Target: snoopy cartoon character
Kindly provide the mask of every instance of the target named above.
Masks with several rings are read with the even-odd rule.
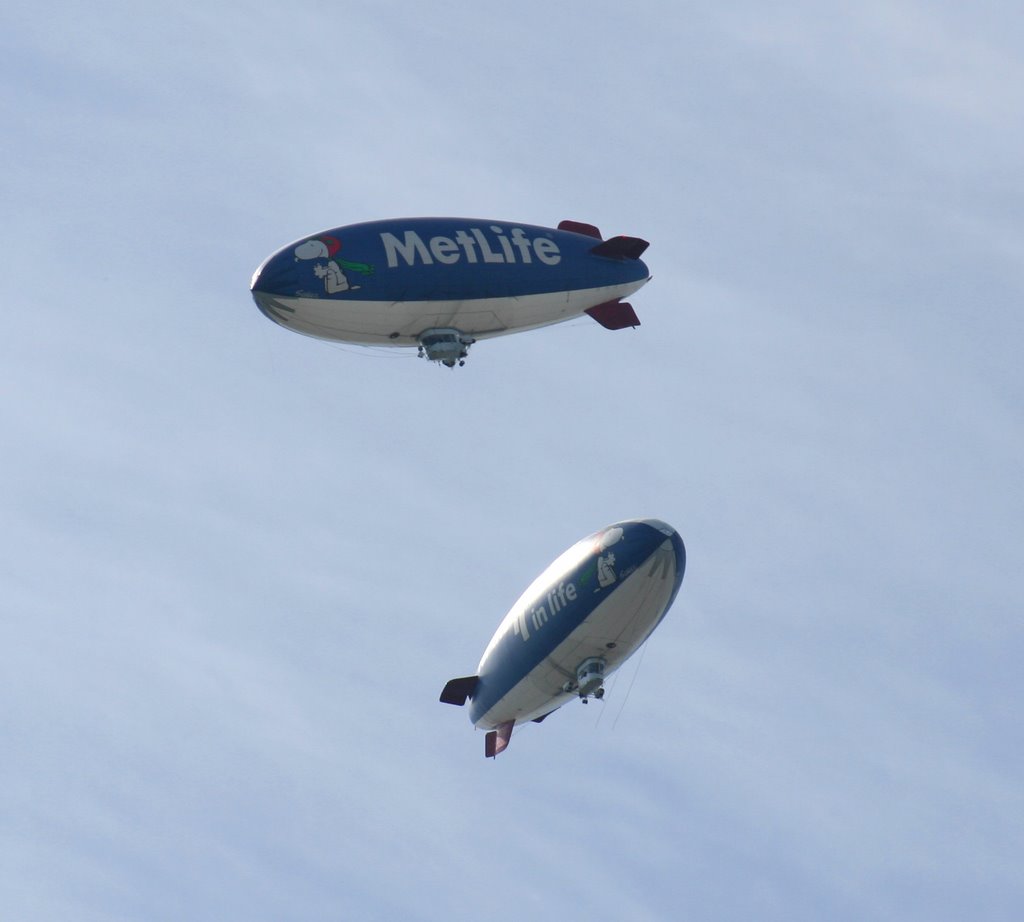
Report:
[[[308,240],[296,247],[294,253],[297,260],[324,260],[314,263],[313,270],[316,276],[323,280],[325,291],[329,294],[357,290],[360,286],[350,284],[345,271],[354,272],[364,275],[370,275],[374,270],[370,264],[347,261],[337,256],[342,244],[336,238],[328,236],[320,236]]]

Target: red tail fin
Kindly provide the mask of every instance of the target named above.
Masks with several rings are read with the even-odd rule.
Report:
[[[614,330],[639,326],[640,322],[632,306],[626,302],[611,301],[586,309],[586,313],[607,329]]]
[[[600,240],[602,235],[597,227],[592,224],[570,220],[563,220],[558,224],[558,229],[598,238]]]
[[[503,752],[508,745],[514,725],[514,721],[508,721],[498,726],[496,730],[492,730],[486,734],[485,743],[485,757],[490,758],[495,758],[497,754]]]

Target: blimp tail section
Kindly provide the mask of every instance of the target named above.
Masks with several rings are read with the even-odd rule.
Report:
[[[629,303],[617,301],[609,301],[587,309],[584,311],[608,330],[615,330],[639,326],[640,322],[633,308]],[[619,235],[602,241],[589,250],[593,254],[610,259],[621,260],[638,260],[650,244],[641,238]],[[585,225],[578,222],[563,221],[560,228],[596,237],[601,240],[601,233],[592,225]]]
[[[600,242],[591,248],[590,252],[596,255],[615,260],[638,260],[650,243],[640,238],[622,235],[603,240],[600,230],[592,224],[570,220],[564,220],[558,225],[558,229],[596,238]],[[613,300],[585,309],[586,313],[607,329],[614,330],[640,326],[640,322],[632,306],[628,303]]]
[[[479,676],[474,675],[452,679],[447,682],[442,691],[440,697],[441,702],[463,707],[467,700],[472,697],[479,683]],[[514,725],[514,720],[502,723],[494,730],[487,732],[485,739],[485,757],[493,758],[507,748]]]

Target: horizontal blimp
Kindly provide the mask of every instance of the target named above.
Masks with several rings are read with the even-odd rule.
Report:
[[[469,702],[469,716],[475,727],[486,729],[485,755],[492,758],[507,747],[514,726],[528,721],[539,722],[572,698],[604,697],[604,680],[646,641],[678,595],[685,568],[685,547],[675,529],[655,518],[617,522],[579,541],[557,558],[526,590],[509,611],[485,649],[475,675],[451,679],[442,690],[440,702],[462,706]]]
[[[268,318],[294,331],[322,339],[367,345],[417,347],[420,355],[449,367],[464,363],[469,347],[477,340],[542,327],[587,314],[603,326],[612,330],[640,325],[634,309],[624,299],[650,280],[650,273],[640,257],[649,244],[637,237],[619,236],[604,240],[596,226],[567,220],[552,228],[484,219],[421,217],[375,221],[336,228],[295,241],[268,258],[255,273],[250,287],[257,306]]]

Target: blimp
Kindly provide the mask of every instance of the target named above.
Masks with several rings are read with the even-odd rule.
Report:
[[[676,530],[659,519],[638,519],[614,523],[576,542],[536,578],[507,613],[485,649],[475,674],[449,680],[439,696],[442,703],[469,707],[469,717],[476,728],[485,730],[485,756],[494,757],[507,747],[514,727],[527,722],[539,723],[569,700],[603,699],[605,679],[642,646],[667,613],[681,587],[686,559],[684,544]]]
[[[263,315],[286,328],[321,339],[355,344],[417,348],[420,356],[449,367],[464,364],[470,346],[478,340],[538,328],[587,315],[611,331],[639,326],[639,319],[626,298],[650,280],[648,268],[640,258],[649,243],[637,237],[615,236],[605,240],[593,224],[564,220],[555,228],[486,219],[415,217],[366,222],[327,230],[295,241],[267,258],[252,276],[251,293]]]

